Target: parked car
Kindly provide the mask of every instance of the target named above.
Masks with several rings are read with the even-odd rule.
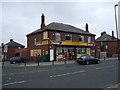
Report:
[[[100,60],[99,59],[92,56],[85,55],[87,56],[82,56],[77,59],[77,63],[82,64],[86,64],[86,65],[91,64],[95,63],[93,64],[99,64],[100,62]]]
[[[20,57],[13,57],[11,58],[10,59],[10,63],[13,64],[17,62],[19,63],[22,62],[22,63],[27,61],[27,59]]]

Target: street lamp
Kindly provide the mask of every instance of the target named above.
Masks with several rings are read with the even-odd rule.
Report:
[[[120,55],[120,50],[118,49],[120,49],[119,45],[119,41],[120,41],[118,37],[118,28],[117,19],[116,8],[118,5],[117,3],[115,6],[114,4],[115,14],[115,20],[116,28],[117,40],[117,44],[118,50],[117,48],[118,56],[118,60],[120,60],[120,56],[119,53]]]

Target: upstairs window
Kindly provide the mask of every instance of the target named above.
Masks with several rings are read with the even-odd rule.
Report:
[[[88,37],[88,43],[91,43],[91,37]]]
[[[72,35],[70,34],[66,34],[65,37],[66,37],[66,41],[72,41]]]
[[[48,32],[46,31],[44,32],[43,33],[43,39],[48,39]]]
[[[84,36],[79,35],[79,42],[84,42]]]
[[[36,38],[34,38],[34,45],[36,45]]]
[[[60,41],[60,33],[56,33],[55,35],[55,39],[56,41]]]

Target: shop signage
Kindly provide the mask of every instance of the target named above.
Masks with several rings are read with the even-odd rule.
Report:
[[[50,42],[49,40],[50,44],[63,45],[70,45],[83,46],[94,46],[94,43],[88,43],[76,42],[70,42],[60,41],[56,41],[50,40]],[[48,40],[46,41],[37,42],[36,46],[44,45],[48,44]]]
[[[44,45],[48,44],[48,40],[46,41],[44,41],[36,42],[36,46]]]
[[[61,44],[63,42],[50,42],[50,44]]]
[[[88,46],[94,46],[94,44],[88,44]]]

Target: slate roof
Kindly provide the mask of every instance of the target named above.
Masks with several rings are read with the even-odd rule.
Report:
[[[21,44],[16,42],[11,39],[10,42],[6,43],[5,45],[17,47],[25,47],[25,46]]]
[[[94,35],[95,37],[95,34],[90,33],[78,28],[71,25],[61,23],[53,22],[51,23],[46,26],[45,27],[43,30],[39,29],[29,34],[26,35],[30,35],[35,34],[41,32],[45,30],[51,30],[52,31],[53,30],[58,31],[62,31],[67,32],[76,33],[88,35]]]
[[[108,34],[104,34],[95,40],[96,42],[103,41],[117,41],[117,38],[114,37],[114,38]]]

